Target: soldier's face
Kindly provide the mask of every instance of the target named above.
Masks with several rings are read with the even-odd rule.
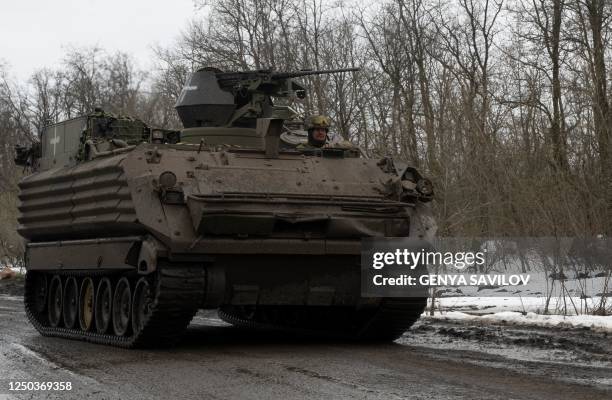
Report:
[[[325,141],[327,137],[327,133],[325,129],[321,128],[315,128],[312,135],[315,140],[320,141]]]

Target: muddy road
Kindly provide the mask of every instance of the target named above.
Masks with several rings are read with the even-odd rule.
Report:
[[[394,344],[362,345],[239,330],[225,324],[209,313],[197,315],[180,345],[171,349],[130,351],[79,342],[40,337],[26,320],[20,297],[0,296],[0,399],[29,398],[158,399],[176,398],[199,399],[353,399],[357,398],[372,399],[612,399],[612,335],[583,329],[556,330],[495,325],[478,326],[470,323],[423,320]],[[70,382],[73,390],[62,392],[9,392],[9,384],[15,381],[53,381]]]

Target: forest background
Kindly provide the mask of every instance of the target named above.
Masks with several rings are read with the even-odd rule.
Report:
[[[10,63],[0,63],[0,256],[7,262],[20,262],[24,244],[17,233],[17,183],[24,170],[14,165],[14,145],[35,142],[46,124],[82,115],[100,106],[106,111],[138,117],[153,127],[181,128],[173,106],[189,73],[202,66],[212,66],[228,71],[271,68],[277,70],[323,69],[361,67],[358,73],[313,76],[303,80],[311,87],[310,94],[298,108],[304,115],[329,114],[335,131],[363,149],[369,157],[390,156],[420,168],[434,183],[436,194],[434,206],[440,236],[585,236],[612,235],[612,0],[386,0],[372,4],[358,1],[284,0],[194,0],[204,12],[187,23],[173,45],[153,48],[154,68],[138,70],[130,54],[93,47],[68,49],[60,67],[39,69],[25,82],[12,78]]]

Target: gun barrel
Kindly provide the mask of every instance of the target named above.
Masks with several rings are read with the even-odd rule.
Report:
[[[359,71],[361,68],[344,68],[342,69],[318,70],[308,70],[300,71],[284,72],[272,73],[271,76],[272,79],[284,79],[293,78],[312,75],[331,74],[338,73]]]
[[[228,88],[239,86],[243,86],[246,82],[255,80],[266,81],[277,81],[305,76],[315,75],[330,74],[348,72],[359,71],[361,68],[345,68],[341,69],[317,70],[308,70],[284,72],[274,72],[270,69],[266,69],[253,71],[225,72],[219,72],[215,73],[218,82],[221,87]]]

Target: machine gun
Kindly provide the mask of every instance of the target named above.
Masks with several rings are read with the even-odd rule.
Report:
[[[189,80],[183,89],[175,106],[185,128],[200,127],[239,127],[254,128],[257,118],[273,118],[288,119],[292,112],[287,106],[275,106],[271,98],[303,99],[306,95],[306,88],[293,79],[308,76],[359,71],[359,68],[352,68],[325,70],[306,70],[287,72],[276,72],[272,70],[265,70],[234,72],[223,72],[214,68],[202,68],[192,74]]]
[[[236,72],[217,72],[216,76],[220,83],[248,80],[260,79],[265,80],[274,80],[287,79],[313,75],[331,74],[338,73],[359,71],[361,68],[345,68],[343,69],[317,70],[307,69],[289,72],[275,72],[269,69],[265,70]]]
[[[306,94],[305,88],[293,81],[294,78],[316,75],[330,74],[359,71],[361,68],[346,68],[344,69],[318,70],[304,70],[288,72],[275,72],[271,70],[267,70],[236,72],[216,73],[217,80],[221,88],[233,90],[258,89],[271,95],[277,97],[290,97],[295,91],[298,98],[304,98]]]

